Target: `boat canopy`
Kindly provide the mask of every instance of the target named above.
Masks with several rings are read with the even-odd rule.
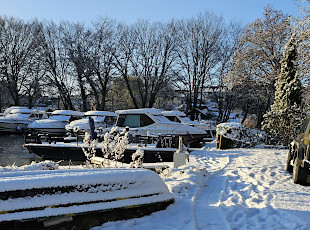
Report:
[[[113,112],[107,111],[87,111],[85,114],[85,116],[110,116],[117,117],[117,114]]]
[[[18,108],[20,109],[14,109],[10,111],[10,114],[45,114],[45,112],[40,110],[34,109],[22,109]]]
[[[52,115],[56,115],[71,116],[80,116],[80,117],[84,116],[84,112],[75,111],[71,110],[55,110],[55,111],[50,114]]]
[[[121,114],[148,114],[157,115],[161,115],[162,110],[157,109],[153,108],[144,108],[140,109],[136,109],[122,110],[117,110],[116,113]]]
[[[187,115],[184,113],[184,112],[176,110],[172,110],[174,111],[163,111],[162,114],[164,116],[179,116],[183,117]]]

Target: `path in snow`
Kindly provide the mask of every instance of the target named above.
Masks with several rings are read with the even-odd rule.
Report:
[[[307,224],[303,221],[309,221],[309,187],[300,186],[292,183],[291,176],[284,170],[286,150],[276,151],[273,149],[242,149],[235,155],[232,150],[220,151],[216,150],[210,151],[209,162],[205,165],[213,165],[214,159],[218,159],[220,154],[230,154],[230,160],[226,167],[218,172],[210,173],[210,179],[205,190],[197,200],[201,200],[203,204],[197,205],[196,212],[198,229],[308,229]],[[199,217],[199,213],[202,213],[205,205],[206,207],[205,219]],[[203,227],[209,222],[208,228]]]
[[[191,153],[191,164],[178,169],[174,169],[163,177],[170,190],[174,193],[176,200],[174,204],[169,206],[166,210],[154,213],[149,216],[130,220],[107,223],[94,229],[113,229],[117,230],[124,229],[180,229],[184,230],[203,229],[218,229],[222,230],[229,229],[300,229],[305,230],[310,228],[310,186],[306,187],[292,183],[291,175],[284,170],[287,153],[287,150],[255,148],[243,149],[218,150],[211,144],[202,149]]]

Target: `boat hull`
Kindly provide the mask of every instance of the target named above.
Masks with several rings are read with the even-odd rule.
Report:
[[[87,159],[83,151],[82,146],[71,143],[71,145],[48,144],[43,143],[43,144],[28,143],[23,146],[28,149],[29,152],[37,155],[41,157],[42,159],[47,160],[60,161],[58,160],[73,161],[81,161],[85,162]],[[173,162],[173,154],[178,149],[174,148],[140,148],[144,150],[144,154],[143,163],[169,162]],[[133,147],[125,150],[123,158],[118,161],[125,163],[129,163],[132,162],[132,154],[135,153],[138,147]],[[100,147],[96,149],[96,156],[103,157],[103,154]]]
[[[28,131],[28,123],[16,122],[0,122],[0,133],[5,134],[10,134],[27,133]]]
[[[53,128],[49,127],[50,128],[45,128],[41,127],[43,128],[35,128],[31,129],[34,133],[47,134],[47,135],[56,136],[64,136],[67,132],[64,127]]]

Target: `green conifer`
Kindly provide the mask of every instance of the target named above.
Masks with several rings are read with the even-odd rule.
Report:
[[[281,62],[281,71],[276,83],[275,100],[270,110],[264,115],[263,128],[273,139],[285,145],[287,145],[294,138],[295,132],[296,127],[300,125],[304,117],[302,102],[302,89],[301,82],[298,75],[297,68],[297,44],[295,40],[295,35],[293,34],[288,42],[285,46],[283,54],[283,58]]]

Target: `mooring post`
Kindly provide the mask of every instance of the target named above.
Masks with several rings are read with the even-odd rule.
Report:
[[[175,153],[174,151],[173,160],[174,164],[174,168],[178,168],[179,166],[186,165],[186,161],[188,153],[187,152],[184,148],[183,150],[183,141],[182,136],[179,136],[179,144],[178,149]]]

